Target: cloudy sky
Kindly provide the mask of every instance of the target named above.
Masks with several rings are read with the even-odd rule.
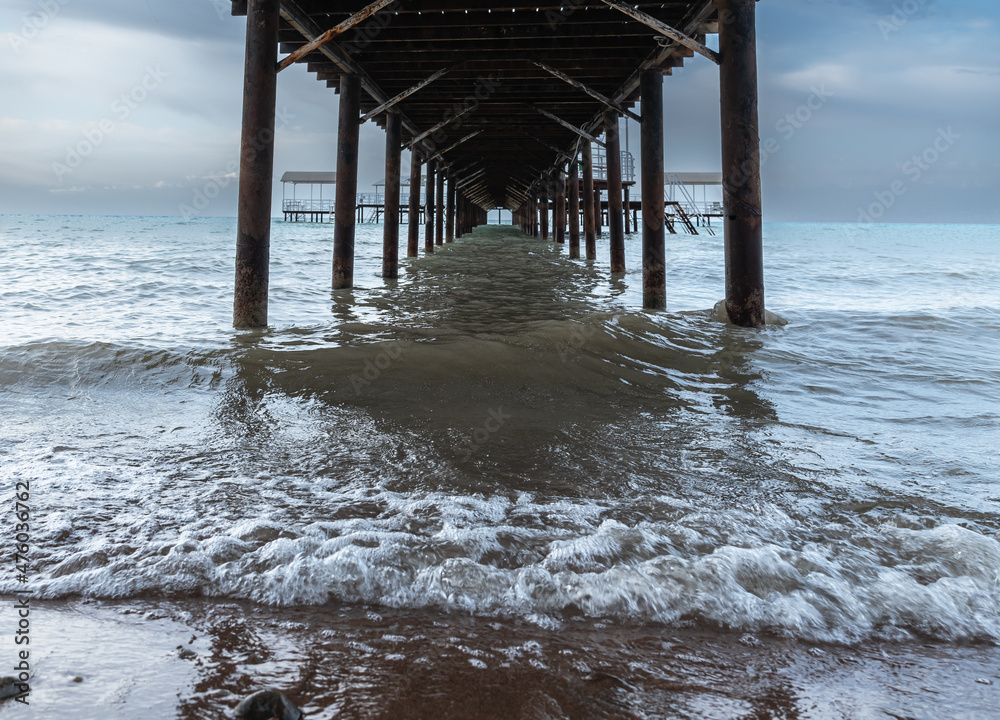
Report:
[[[1000,222],[1000,4],[995,0],[761,0],[758,6],[761,140],[765,148],[765,212],[768,220],[855,222],[865,211],[891,222]],[[228,16],[228,0],[5,0],[0,7],[0,213],[177,215],[214,179],[230,178],[238,158],[245,20]],[[719,170],[718,70],[700,56],[666,80],[666,167],[675,171]],[[280,75],[277,104],[284,120],[277,136],[275,170],[334,170],[337,96],[297,67]],[[370,122],[361,129],[361,191],[382,176],[384,134]],[[234,180],[203,209],[205,215],[234,215],[237,206]],[[81,158],[70,149],[86,140],[94,150]],[[638,126],[630,124],[631,150],[638,156]]]

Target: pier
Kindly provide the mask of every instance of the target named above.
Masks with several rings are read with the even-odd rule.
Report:
[[[298,63],[340,95],[335,198],[333,204],[334,245],[332,287],[353,288],[354,228],[364,213],[357,206],[358,130],[369,119],[386,131],[383,275],[397,277],[402,148],[411,150],[410,188],[426,183],[423,218],[417,192],[409,197],[407,257],[418,256],[421,220],[425,254],[485,223],[493,208],[507,208],[524,234],[568,246],[571,259],[580,256],[580,216],[585,258],[596,261],[595,236],[606,223],[610,242],[610,270],[615,274],[625,273],[624,235],[640,221],[628,193],[631,183],[621,149],[619,118],[630,118],[640,125],[643,303],[649,310],[666,307],[665,235],[680,221],[690,232],[696,226],[682,201],[665,199],[663,80],[697,53],[719,67],[722,128],[722,206],[705,217],[722,216],[725,236],[725,305],[732,323],[755,328],[765,323],[757,96],[755,0],[727,0],[626,4],[619,0],[575,1],[560,5],[472,3],[468,0],[333,2],[329,0],[233,0],[233,14],[247,16],[247,31],[234,312],[236,328],[266,327],[276,82],[280,72]],[[708,34],[719,34],[718,52],[704,44]]]

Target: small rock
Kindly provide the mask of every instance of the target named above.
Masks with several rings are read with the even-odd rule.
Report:
[[[194,659],[197,657],[197,653],[189,648],[183,648],[183,647],[178,650],[178,658],[186,660]]]
[[[602,688],[606,689],[613,688],[634,690],[634,687],[619,677],[602,671],[594,671],[583,675],[583,680]]]
[[[80,676],[74,676],[72,680],[73,680],[74,683],[81,683],[85,680]]]
[[[243,699],[237,706],[235,710],[235,717],[244,720],[270,720],[274,718],[281,720],[300,720],[304,717],[302,711],[283,694],[276,690],[261,690]]]
[[[261,664],[265,662],[265,658],[255,652],[249,651],[237,654],[233,659],[239,663],[251,664],[252,665]]]
[[[18,682],[14,677],[7,676],[0,678],[0,700],[2,700],[19,695],[21,691]]]

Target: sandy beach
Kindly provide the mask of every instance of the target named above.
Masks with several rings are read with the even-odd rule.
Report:
[[[125,603],[77,600],[37,604],[33,642],[35,666],[30,708],[17,707],[19,718],[198,720],[229,717],[239,699],[263,687],[278,688],[299,704],[309,719],[441,720],[690,718],[704,720],[762,719],[857,720],[864,718],[948,718],[952,720],[989,720],[1000,703],[1000,649],[990,645],[955,645],[935,642],[869,643],[862,647],[807,643],[765,635],[651,626],[630,626],[575,617],[544,621],[347,606],[276,609],[235,603],[185,599],[177,602],[131,600]]]

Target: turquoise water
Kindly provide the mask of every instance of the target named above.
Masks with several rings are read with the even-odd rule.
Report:
[[[626,278],[610,278],[606,234],[594,263],[568,259],[565,248],[523,237],[510,227],[486,226],[429,256],[402,261],[398,283],[380,279],[381,226],[359,226],[355,290],[330,292],[332,227],[274,222],[269,329],[259,334],[231,330],[234,219],[7,216],[0,218],[2,335],[0,349],[0,499],[12,503],[14,478],[31,483],[33,507],[31,590],[37,598],[225,599],[261,606],[364,606],[526,621],[548,628],[581,616],[595,621],[852,644],[872,640],[1000,644],[1000,261],[997,227],[770,224],[765,229],[767,304],[789,323],[755,332],[721,325],[710,312],[723,293],[722,239],[709,235],[668,237],[668,311],[641,312],[640,237],[628,236]],[[0,593],[21,588],[10,575],[1,576]]]

